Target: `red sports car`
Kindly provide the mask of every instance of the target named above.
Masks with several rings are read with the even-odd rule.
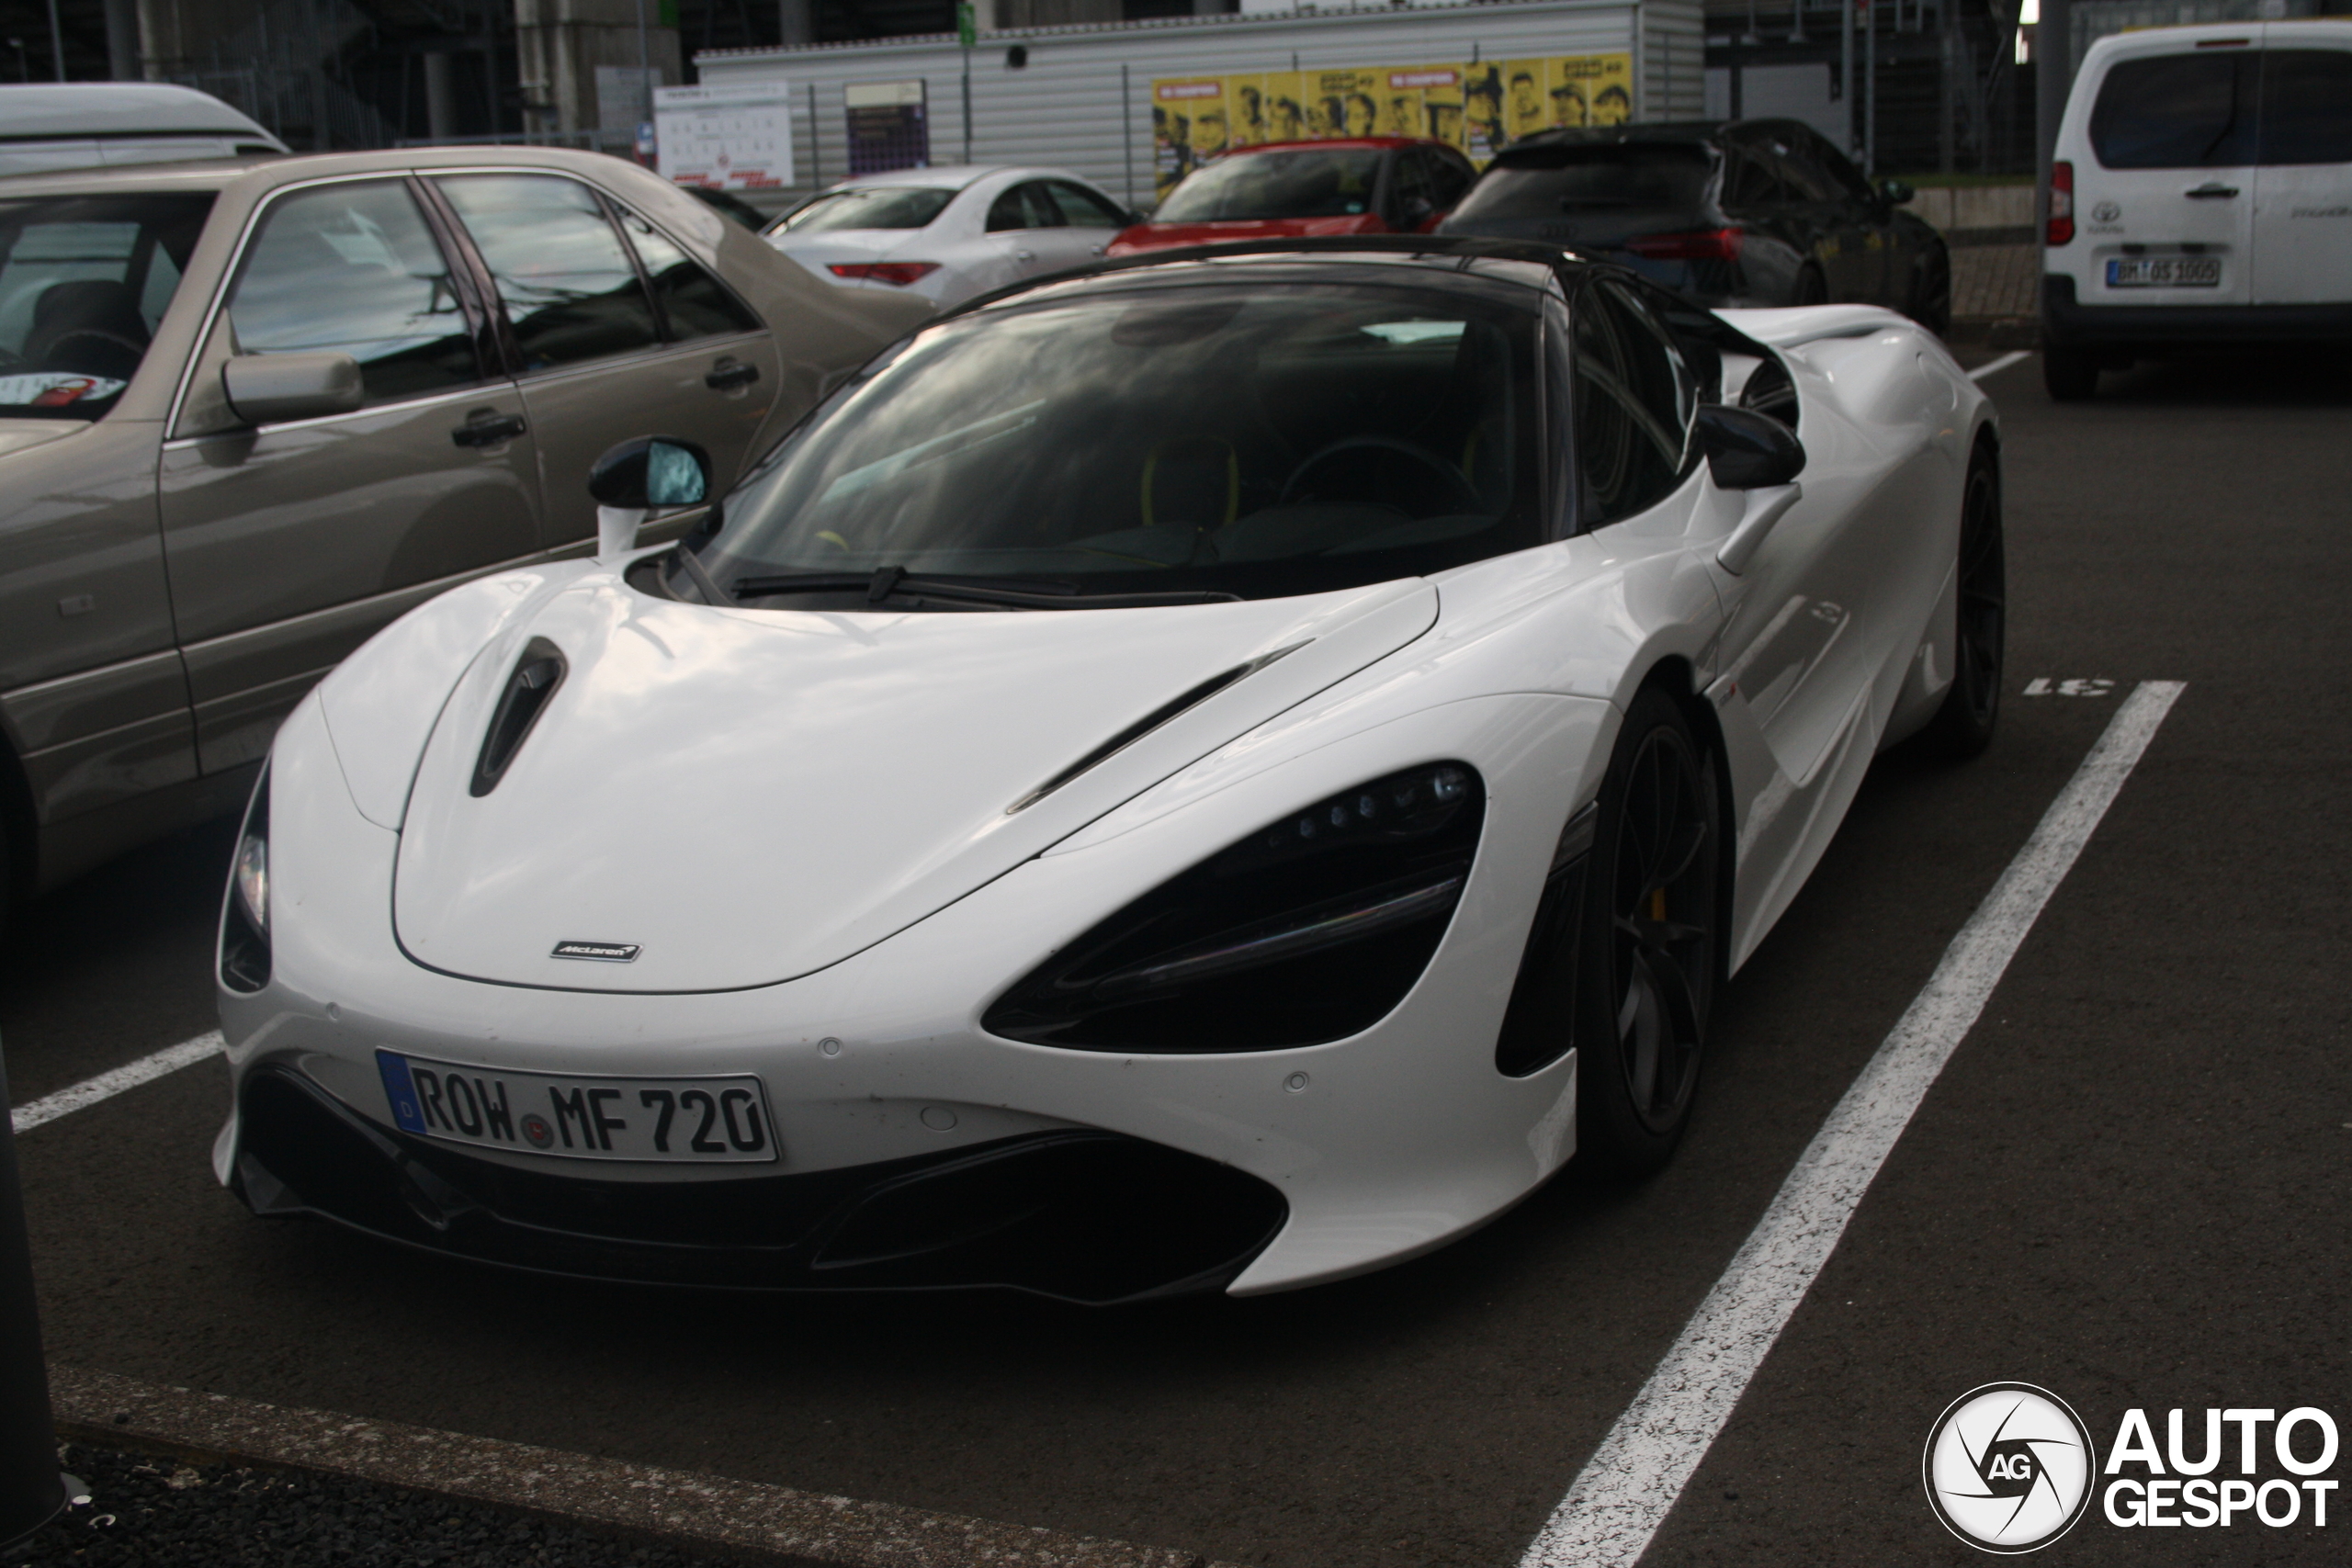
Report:
[[[1124,230],[1106,251],[1112,257],[1173,246],[1314,235],[1426,232],[1447,214],[1476,178],[1476,169],[1463,153],[1442,141],[1416,138],[1374,136],[1262,144],[1237,149],[1209,162],[1178,185],[1149,220]]]

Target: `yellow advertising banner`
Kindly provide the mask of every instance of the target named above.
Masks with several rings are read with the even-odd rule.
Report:
[[[1540,130],[1623,123],[1632,118],[1631,54],[1620,52],[1464,63],[1260,73],[1159,79],[1152,83],[1156,195],[1161,197],[1193,168],[1230,148],[1276,142],[1372,135],[1427,136],[1451,143],[1482,167],[1505,143]]]

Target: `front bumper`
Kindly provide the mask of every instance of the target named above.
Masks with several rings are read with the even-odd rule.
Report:
[[[2074,276],[2049,273],[2042,279],[2041,330],[2044,343],[2061,347],[2131,349],[2305,344],[2352,341],[2352,303],[2277,305],[2139,306],[2089,306],[2080,303]]]
[[[1086,1130],[1038,1133],[866,1166],[718,1182],[655,1183],[602,1180],[491,1162],[375,1124],[351,1111],[297,1069],[274,1062],[245,1075],[238,1095],[240,1135],[231,1186],[257,1214],[315,1214],[371,1235],[452,1256],[553,1274],[674,1285],[773,1290],[890,1290],[1001,1287],[1084,1305],[1115,1304],[1225,1288],[1281,1229],[1287,1205],[1273,1187],[1228,1167],[1131,1138]]]
[[[783,1231],[716,1235],[707,1247],[781,1249],[737,1265],[692,1257],[695,1281],[917,1287],[933,1276],[1105,1301],[1182,1287],[1257,1293],[1340,1279],[1425,1252],[1489,1220],[1551,1175],[1574,1152],[1575,1055],[1520,1079],[1497,1071],[1494,1044],[1546,866],[1582,777],[1613,734],[1613,710],[1591,698],[1509,694],[1454,701],[1327,743],[1307,725],[1250,754],[1233,779],[1182,774],[946,908],[837,964],[788,982],[732,991],[665,994],[550,990],[464,980],[421,967],[401,951],[388,918],[399,836],[357,814],[313,701],[280,728],[271,775],[272,975],[264,991],[220,994],[239,1108],[216,1153],[216,1171],[260,1210],[288,1204],[447,1253],[625,1280],[678,1275],[686,1254],[644,1249],[663,1235],[547,1213],[512,1196],[563,1189],[579,1202],[690,1217],[759,1207],[762,1193],[793,1194]],[[1395,1011],[1350,1039],[1287,1050],[1171,1055],[1062,1049],[996,1038],[978,1021],[997,992],[1131,897],[1308,801],[1407,764],[1464,760],[1489,780],[1489,809],[1476,863],[1438,953]],[[526,1072],[653,1077],[756,1074],[766,1088],[785,1162],[771,1178],[729,1170],[567,1161],[417,1143],[397,1134],[374,1055],[379,1049]],[[1079,1287],[1058,1273],[972,1273],[952,1235],[899,1274],[834,1266],[828,1239],[877,1191],[912,1172],[937,1181],[979,1154],[1114,1192],[1128,1215],[1207,1205],[1209,1242],[1187,1238],[1182,1225],[1059,1207],[1032,1233],[1102,1252],[1151,1230],[1172,1243],[1168,1260]],[[334,1143],[367,1177],[344,1193],[246,1117],[248,1086],[288,1076],[325,1098]],[[458,1194],[420,1211],[399,1184],[421,1169]]]

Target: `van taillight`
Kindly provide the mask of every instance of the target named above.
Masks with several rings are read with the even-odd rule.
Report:
[[[2046,243],[2050,247],[2064,246],[2071,243],[2075,233],[2074,209],[2074,175],[2071,162],[2054,161],[2052,165]]]

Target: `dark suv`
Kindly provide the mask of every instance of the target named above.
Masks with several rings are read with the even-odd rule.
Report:
[[[1515,142],[1498,156],[1439,231],[1548,241],[1620,261],[1708,306],[1784,306],[1848,301],[1888,305],[1942,333],[1951,315],[1951,268],[1946,244],[1931,225],[1899,209],[1912,192],[1892,179],[1873,188],[1847,157],[1812,128],[1793,120],[1760,119],[1554,130]]]

